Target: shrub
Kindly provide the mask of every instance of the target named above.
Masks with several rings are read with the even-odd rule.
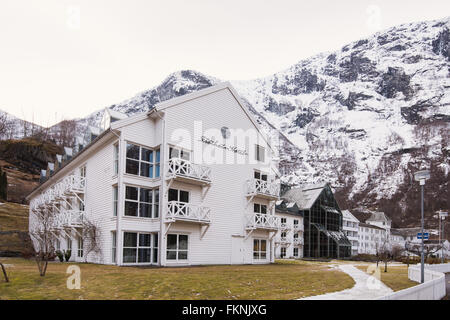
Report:
[[[58,250],[54,253],[56,253],[56,255],[58,258],[60,262],[64,262],[64,255],[62,251]]]
[[[376,255],[368,254],[359,254],[354,256],[353,257],[352,255],[351,260],[357,261],[372,262],[376,262],[377,260],[377,259]]]
[[[71,250],[65,250],[64,253],[64,257],[67,263],[70,259],[71,255]]]

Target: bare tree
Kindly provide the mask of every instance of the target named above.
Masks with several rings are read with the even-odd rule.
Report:
[[[7,138],[12,138],[12,136],[14,129],[14,123],[8,117],[6,113],[4,113],[0,112],[0,139]]]
[[[35,251],[34,254],[37,265],[39,270],[40,276],[45,276],[47,270],[48,262],[51,258],[55,256],[55,249],[53,245],[57,239],[57,235],[53,230],[55,223],[55,215],[53,211],[44,208],[42,211],[33,211],[33,215],[30,221],[31,228],[30,235],[32,237]]]
[[[101,234],[99,226],[94,222],[88,219],[89,218],[84,218],[82,224],[82,232],[84,247],[85,262],[87,262],[88,255],[91,253],[95,253],[96,255],[100,255],[101,251]]]
[[[428,257],[438,252],[443,246],[442,244],[436,243],[427,243],[425,244],[424,245],[424,258],[425,262],[428,258]],[[421,242],[408,242],[406,246],[407,250],[407,251],[420,257],[422,251],[421,246]]]
[[[3,274],[6,282],[9,282],[9,279],[7,275],[6,270],[3,264],[0,262],[0,266],[2,269]]]

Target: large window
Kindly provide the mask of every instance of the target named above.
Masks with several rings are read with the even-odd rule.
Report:
[[[183,261],[188,259],[188,235],[176,234],[168,234],[167,239],[167,260],[174,261]]]
[[[286,256],[286,247],[282,247],[281,250],[280,258],[281,256],[281,258],[285,258]]]
[[[116,263],[116,254],[117,242],[116,231],[112,231],[111,233],[112,237],[112,263]]]
[[[126,186],[125,193],[125,216],[130,216],[151,218],[155,218],[159,217],[159,189],[150,189],[128,186]]]
[[[157,239],[158,235],[154,233],[144,233],[124,232],[123,255],[123,263],[146,263],[157,262],[157,257],[158,243]]]
[[[155,178],[160,176],[160,149],[153,150],[136,145],[128,143],[126,153],[126,173],[142,176],[144,177]]]
[[[253,259],[261,260],[266,259],[267,254],[266,253],[266,240],[260,239],[254,239],[253,255]]]
[[[118,188],[119,187],[115,186],[113,188],[113,216],[117,216],[118,208]]]
[[[294,257],[298,257],[299,255],[299,249],[296,247],[294,247],[293,250],[293,255]]]
[[[77,257],[83,257],[83,244],[84,246],[83,239],[80,237],[78,237],[78,244],[77,253]]]

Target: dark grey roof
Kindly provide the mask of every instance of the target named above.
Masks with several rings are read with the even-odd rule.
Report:
[[[281,213],[295,215],[299,216],[303,216],[296,203],[285,199],[281,199],[276,202],[275,211]]]
[[[297,187],[291,189],[286,191],[282,196],[284,198],[290,201],[294,201],[296,203],[300,210],[306,210],[310,209],[323,190],[328,184],[326,183],[320,183],[322,184],[310,185],[305,185]]]

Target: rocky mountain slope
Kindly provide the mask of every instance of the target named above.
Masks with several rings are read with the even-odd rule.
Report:
[[[361,206],[384,210],[393,218],[395,224],[409,225],[417,223],[419,186],[413,181],[412,172],[421,168],[430,168],[433,177],[427,184],[429,216],[435,210],[448,208],[450,204],[448,176],[450,165],[449,129],[450,117],[450,50],[449,45],[450,31],[450,17],[439,20],[401,25],[349,44],[335,52],[323,53],[299,62],[288,69],[261,79],[246,81],[231,81],[266,132],[280,136],[281,169],[286,183],[313,183],[325,180],[331,182],[335,189],[342,207],[351,208]],[[187,70],[172,74],[158,86],[143,92],[128,100],[110,107],[115,110],[131,114],[147,111],[158,102],[208,87],[222,80],[193,71]],[[80,131],[88,124],[99,124],[103,109],[79,120]]]

